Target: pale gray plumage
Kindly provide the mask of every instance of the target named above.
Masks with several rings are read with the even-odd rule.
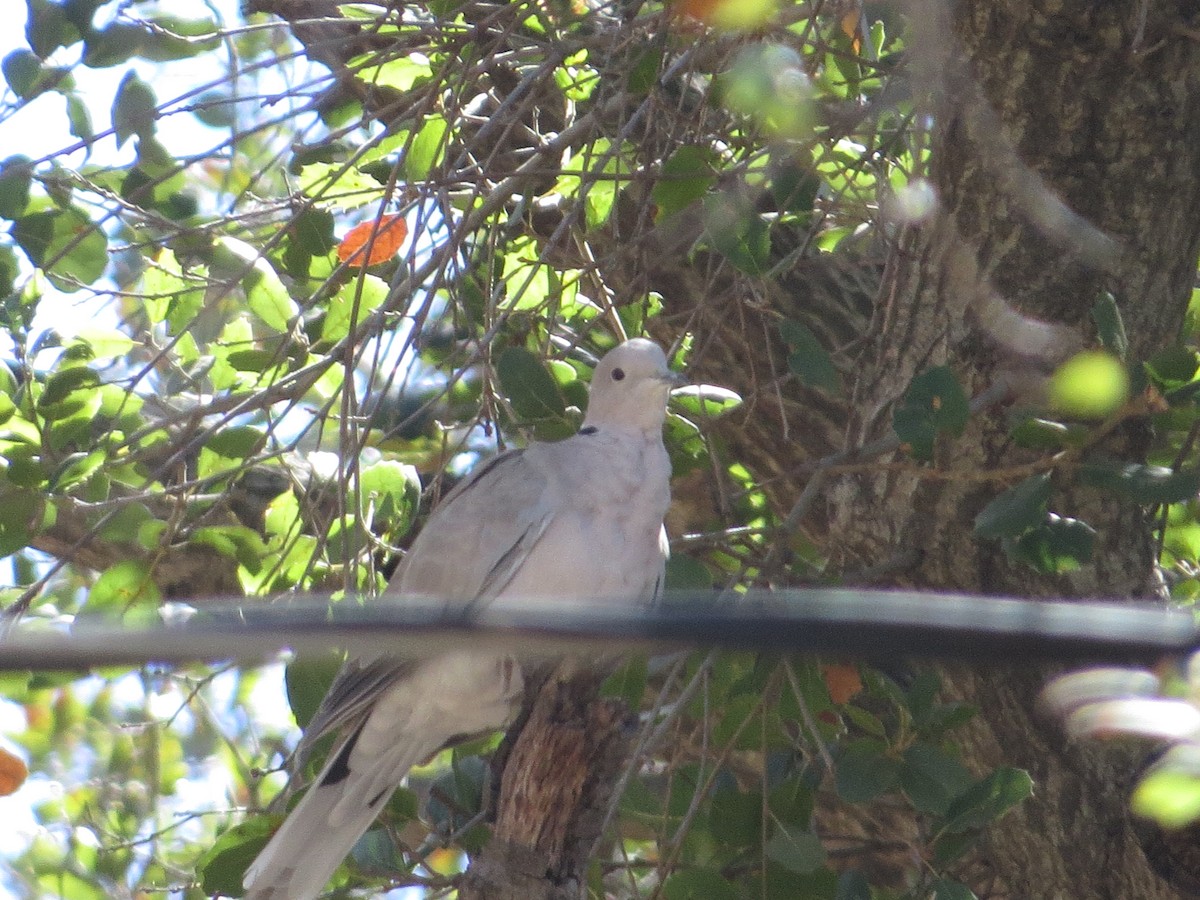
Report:
[[[579,600],[635,604],[651,602],[660,589],[668,550],[662,522],[668,505],[670,464],[661,439],[666,401],[675,378],[660,347],[646,339],[632,339],[611,350],[595,369],[587,413],[580,433],[557,443],[538,443],[499,456],[481,466],[439,504],[388,585],[387,594],[457,599],[472,605],[509,597],[556,603]],[[244,882],[247,900],[313,900],[412,766],[458,740],[504,727],[518,707],[524,684],[517,659],[463,651],[413,663],[380,657],[350,660],[343,668],[302,739],[301,753],[322,735],[339,728],[344,736],[319,777],[249,869]]]

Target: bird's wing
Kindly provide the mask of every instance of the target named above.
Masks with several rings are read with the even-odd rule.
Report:
[[[445,498],[415,541],[390,583],[388,593],[431,596],[467,606],[493,599],[505,587],[549,527],[561,503],[554,480],[523,450],[514,450],[488,461]]]
[[[315,782],[247,872],[245,882],[250,900],[298,900],[315,897],[409,769],[454,739],[504,726],[522,689],[521,671],[510,658],[453,652],[428,660],[406,661],[377,656],[350,659],[343,667],[304,733],[296,758],[302,760],[321,735],[340,730],[343,736]],[[445,598],[464,606],[493,599],[511,580],[555,518],[555,483],[520,451],[513,451],[488,462],[444,499],[414,543],[390,583],[387,593]]]
[[[389,584],[386,595],[423,595],[439,599],[447,598],[464,608],[494,598],[508,583],[554,519],[552,487],[527,459],[521,449],[497,456],[480,467],[444,499],[414,543]],[[343,666],[307,728],[297,754],[302,761],[313,744],[327,733],[355,726],[360,717],[370,712],[379,695],[411,673],[417,662],[377,655],[351,659]]]

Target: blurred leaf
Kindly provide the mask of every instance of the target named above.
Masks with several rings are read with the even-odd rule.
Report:
[[[1131,799],[1131,807],[1136,814],[1156,822],[1163,828],[1172,829],[1184,828],[1200,820],[1200,774],[1190,768],[1176,767],[1166,764],[1160,764],[1141,780],[1134,789]]]
[[[1083,521],[1050,513],[1045,521],[1021,535],[1007,548],[1013,557],[1027,564],[1042,574],[1060,574],[1076,570],[1092,560],[1096,534],[1096,530]]]
[[[946,830],[952,832],[982,828],[997,820],[1014,806],[1031,796],[1033,791],[1033,780],[1025,770],[1001,766],[956,799],[947,813]]]
[[[154,133],[158,114],[156,96],[151,86],[142,80],[134,71],[130,70],[124,76],[118,88],[112,108],[112,123],[118,147],[122,146],[132,136],[151,138]]]
[[[1200,470],[1177,471],[1164,467],[1139,464],[1114,464],[1088,463],[1079,468],[1079,477],[1083,483],[1124,496],[1142,504],[1167,504],[1180,502],[1196,497],[1200,490]]]
[[[664,900],[739,900],[740,894],[732,884],[715,871],[704,869],[689,869],[672,872],[663,883],[661,894]]]
[[[1144,363],[1144,369],[1156,387],[1166,394],[1191,384],[1194,380],[1200,364],[1200,356],[1194,349],[1176,345],[1159,351]]]
[[[836,776],[836,785],[839,796],[850,803],[865,803],[896,786],[900,769],[900,762],[888,754],[886,745],[874,739],[855,741],[845,744],[835,756]]]
[[[0,70],[12,91],[23,101],[28,101],[50,90],[71,90],[74,86],[74,80],[66,68],[46,66],[38,56],[26,49],[18,49],[9,53],[0,64]]]
[[[909,448],[913,458],[924,460],[932,459],[935,438],[942,432],[957,436],[962,434],[970,414],[969,402],[964,391],[947,366],[938,366],[915,377],[893,414],[893,426],[896,433]]]
[[[13,220],[22,216],[29,204],[32,175],[31,160],[27,157],[18,155],[9,157],[0,163],[0,218]]]
[[[496,369],[501,388],[520,420],[527,422],[534,422],[544,419],[563,419],[566,413],[565,404],[556,382],[539,357],[526,349],[518,347],[509,347],[502,352],[496,364]]]
[[[766,223],[753,208],[739,199],[726,194],[709,194],[704,197],[703,204],[706,240],[712,248],[726,257],[738,269],[752,275],[764,275],[770,267],[770,236]]]
[[[390,291],[389,284],[377,276],[368,274],[355,277],[340,288],[330,301],[328,311],[322,323],[321,340],[332,342],[340,341],[348,336],[352,325],[360,325],[387,301]]]
[[[794,320],[786,319],[780,325],[780,333],[782,338],[792,351],[788,359],[788,368],[807,385],[835,393],[840,391],[841,387],[840,377],[834,366],[828,353],[813,332],[804,324]]]
[[[235,897],[241,897],[244,893],[242,883],[246,870],[264,847],[282,820],[282,815],[259,815],[225,831],[209,849],[200,856],[195,867],[205,894]]]
[[[918,811],[937,816],[945,815],[956,798],[972,786],[973,778],[960,762],[937,746],[925,743],[916,743],[904,750],[902,767],[899,774],[900,786]]]
[[[316,713],[345,661],[345,654],[339,650],[333,650],[321,656],[306,656],[295,659],[286,666],[284,672],[284,682],[289,705],[298,725],[305,729]]]
[[[0,796],[8,796],[16,792],[24,783],[29,773],[28,768],[23,760],[4,748],[0,747]]]
[[[43,269],[51,282],[59,290],[70,293],[97,282],[108,266],[108,243],[106,235],[85,213],[73,206],[62,209],[56,208],[44,197],[31,202],[28,212],[14,223],[11,230],[13,237],[35,265]]]
[[[90,612],[123,612],[136,604],[157,605],[161,599],[161,593],[153,578],[149,565],[143,561],[130,559],[114,564],[100,575],[88,593],[87,608]]]
[[[974,529],[977,536],[985,538],[998,538],[1018,535],[1026,530],[1042,523],[1046,517],[1046,510],[1051,491],[1051,472],[1042,472],[1028,477],[1014,486],[1007,489],[992,500],[976,515]]]
[[[370,503],[374,509],[374,522],[388,522],[390,534],[399,535],[406,533],[415,516],[421,493],[421,482],[415,467],[392,460],[382,460],[361,468],[358,482],[364,504]]]
[[[1097,300],[1093,306],[1092,313],[1102,345],[1119,360],[1125,361],[1128,353],[1128,339],[1123,320],[1115,298],[1111,293],[1106,291]]]
[[[689,415],[701,417],[715,418],[737,408],[742,402],[741,397],[731,390],[708,384],[693,384],[674,389],[671,393],[672,403],[682,408]]]
[[[719,157],[712,148],[692,145],[685,145],[675,150],[663,164],[661,173],[651,192],[651,199],[658,206],[657,217],[663,218],[683,210],[704,196],[716,182],[716,174]]]
[[[431,172],[441,161],[445,151],[449,126],[445,118],[439,115],[431,115],[426,117],[404,156],[403,164],[406,179],[410,182],[420,182],[429,178]]]
[[[931,900],[978,900],[977,896],[967,887],[960,883],[943,879],[937,879],[930,885],[931,895]]]
[[[815,871],[825,863],[826,853],[818,835],[810,830],[785,827],[780,823],[763,848],[768,857],[791,871],[803,874]]]
[[[1085,351],[1074,356],[1060,367],[1051,378],[1048,393],[1053,408],[1067,415],[1085,419],[1103,418],[1113,413],[1128,400],[1130,388],[1129,376],[1121,362],[1115,357],[1105,351]]]

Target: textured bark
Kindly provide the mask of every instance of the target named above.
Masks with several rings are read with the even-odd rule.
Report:
[[[629,753],[633,722],[623,702],[597,698],[599,671],[577,671],[569,662],[547,679],[537,691],[523,723],[513,732],[495,767],[502,771],[496,802],[493,836],[473,863],[460,888],[462,900],[573,900],[577,898],[601,829],[615,780]]]
[[[1200,249],[1200,43],[1182,33],[1195,7],[1182,3],[1116,3],[971,0],[956,4],[939,31],[937,9],[926,10],[930,27],[917,52],[945,54],[928,60],[938,73],[932,176],[941,204],[932,221],[901,235],[855,389],[848,443],[858,445],[888,431],[892,406],[915,373],[947,363],[974,394],[1001,376],[1049,370],[1067,350],[1094,343],[1089,311],[1103,288],[1116,295],[1130,335],[1132,358],[1138,359],[1178,338]],[[981,769],[1003,763],[1029,769],[1036,781],[1035,798],[989,835],[971,879],[976,892],[989,897],[1158,898],[1178,895],[1147,864],[1130,817],[1125,788],[1136,773],[1129,757],[1063,746],[1033,715],[1035,698],[1048,673],[1030,664],[993,671],[947,669],[948,693],[982,709],[964,739],[964,758]],[[1082,518],[1099,529],[1094,561],[1071,575],[1047,579],[1008,561],[997,544],[972,536],[972,520],[999,485],[895,472],[844,479],[833,494],[833,543],[846,570],[907,553],[918,561],[896,580],[906,585],[1028,595],[1144,597],[1156,593],[1151,533],[1143,509],[1056,478],[1055,511]],[[938,450],[937,468],[973,472],[1025,461],[1008,443],[1003,410],[972,421],[965,436]],[[1114,435],[1105,451],[1132,460],[1144,451],[1149,429],[1136,423]]]

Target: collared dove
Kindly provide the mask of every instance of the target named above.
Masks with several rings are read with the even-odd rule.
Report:
[[[436,508],[389,583],[386,595],[426,596],[476,605],[507,597],[554,603],[583,599],[634,605],[652,603],[661,587],[668,548],[663,520],[669,501],[670,463],[661,438],[667,398],[676,379],[661,348],[647,339],[632,339],[609,351],[594,371],[587,415],[578,433],[564,440],[507,452],[480,466]],[[513,657],[461,651],[415,662],[379,657],[353,659],[343,667],[301,741],[301,755],[319,737],[337,728],[343,735],[318,778],[245,874],[246,900],[313,900],[413,765],[466,738],[505,727],[519,707],[524,685],[519,661]]]

